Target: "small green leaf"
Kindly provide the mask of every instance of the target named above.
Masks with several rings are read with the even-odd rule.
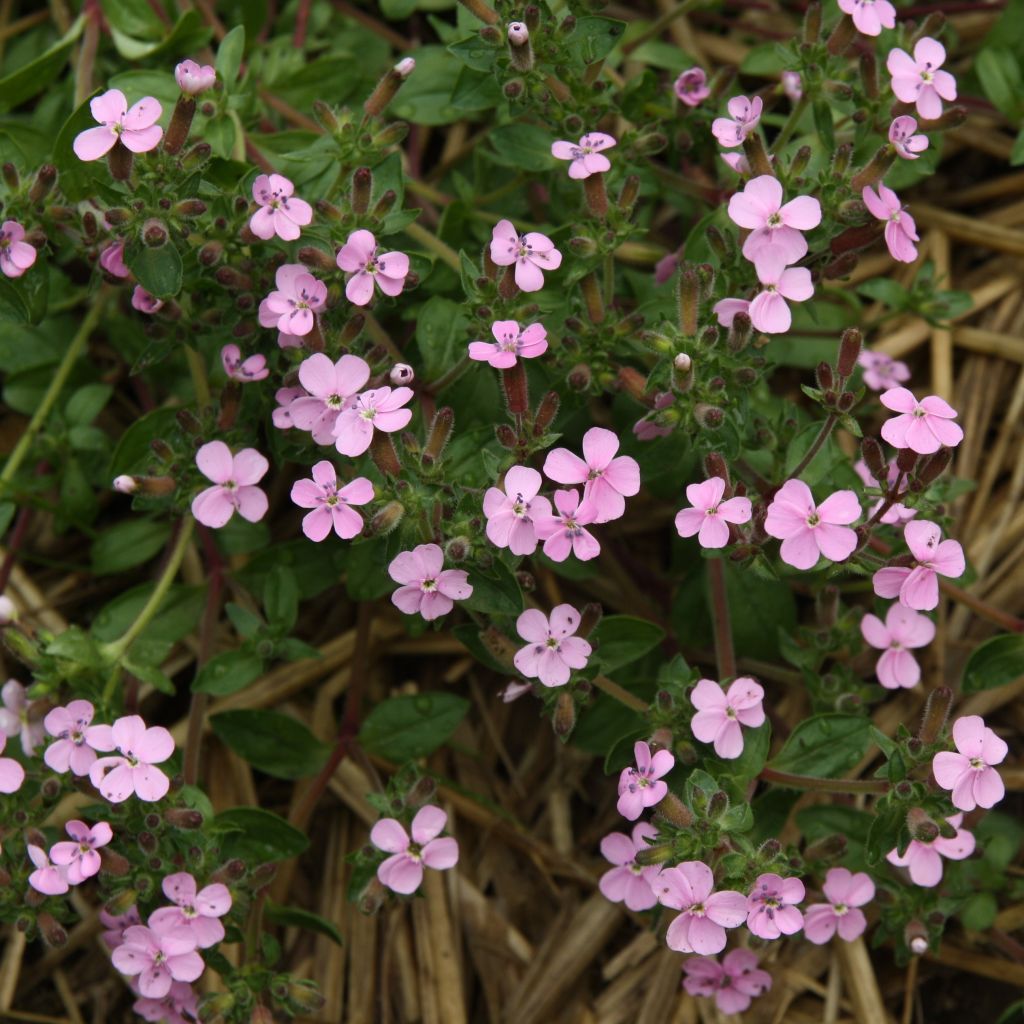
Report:
[[[468,322],[459,304],[441,296],[433,296],[422,306],[416,319],[416,340],[424,366],[424,374],[428,380],[435,380],[458,361],[465,353],[468,342]]]
[[[528,171],[547,171],[556,163],[551,153],[552,136],[550,131],[536,125],[516,123],[502,126],[493,130],[490,134],[490,142],[494,149],[498,162],[506,166],[513,167]]]
[[[473,589],[471,596],[461,603],[464,608],[490,615],[519,615],[523,609],[523,597],[518,583],[512,572],[501,561],[496,561],[486,573],[479,571],[474,571],[469,579]]]
[[[306,726],[292,717],[271,711],[250,709],[239,709],[219,713],[211,717],[210,724],[215,734],[232,750],[259,770],[276,778],[297,779],[315,775],[326,761],[330,748],[315,737]]]
[[[336,926],[326,919],[315,913],[295,907],[283,906],[268,900],[265,906],[265,915],[267,919],[276,924],[288,926],[293,926],[316,932],[329,938],[340,946],[344,944],[342,936]]]
[[[110,385],[98,383],[84,385],[72,394],[65,407],[65,417],[71,425],[88,425],[95,419],[106,405],[113,391]]]
[[[225,859],[239,858],[252,864],[284,860],[300,855],[309,847],[309,838],[285,820],[272,812],[254,807],[239,807],[219,812],[212,822],[213,830],[227,833],[221,845],[221,856]]]
[[[42,92],[61,72],[69,56],[75,41],[84,28],[85,16],[79,16],[64,36],[43,53],[0,80],[0,106],[9,109]]]
[[[288,631],[294,626],[298,616],[299,596],[297,580],[293,571],[286,566],[278,565],[273,568],[268,576],[263,589],[263,604],[268,621],[271,625]]]
[[[565,46],[567,53],[583,64],[590,64],[600,60],[607,56],[622,37],[625,27],[625,22],[598,16],[586,16],[578,19],[574,30],[567,40]]]
[[[227,33],[221,42],[218,49],[215,63],[216,71],[223,82],[226,91],[230,92],[235,84],[245,49],[246,33],[243,25],[238,25]]]
[[[1024,634],[1005,634],[988,639],[973,650],[964,668],[961,685],[963,693],[970,694],[1006,685],[1024,677]]]
[[[171,298],[180,292],[183,278],[183,268],[181,256],[176,247],[171,243],[167,243],[154,249],[139,243],[127,246],[125,253],[125,262],[143,288],[156,298],[163,299]]]
[[[192,691],[219,696],[228,695],[242,690],[260,676],[263,670],[263,661],[257,654],[241,650],[223,652],[213,657],[202,667],[192,685]]]
[[[107,575],[124,571],[149,561],[164,547],[170,534],[170,523],[144,518],[125,520],[106,529],[96,538],[91,547],[92,570],[98,575]]]
[[[611,672],[638,659],[659,645],[665,634],[664,629],[646,620],[626,615],[606,616],[600,621],[589,639],[594,649],[594,658],[605,672]]]
[[[768,765],[774,770],[819,778],[836,778],[857,765],[867,752],[871,739],[869,718],[832,713],[812,717],[799,724],[789,736],[782,750]]]
[[[368,752],[400,762],[425,756],[441,746],[450,736],[465,716],[469,707],[469,701],[455,695],[446,693],[431,693],[419,695],[395,697],[378,704],[365,719],[359,733],[359,743]]]

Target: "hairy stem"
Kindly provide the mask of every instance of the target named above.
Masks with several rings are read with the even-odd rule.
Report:
[[[760,780],[802,790],[845,794],[868,793],[884,793],[888,791],[889,785],[887,781],[880,779],[838,779],[820,778],[779,771],[766,766],[759,774]]]
[[[458,274],[461,270],[461,265],[458,253],[430,232],[418,224],[414,223],[406,226],[404,230],[406,234],[429,250],[436,256],[451,267]]]
[[[809,100],[805,94],[797,102],[779,133],[772,143],[771,152],[776,155],[780,154],[782,149],[789,140],[795,130],[800,119],[807,108]]]
[[[633,710],[640,712],[646,712],[649,705],[606,676],[598,675],[592,681],[593,685],[603,692],[607,694]]]
[[[808,466],[821,449],[828,439],[838,422],[838,416],[831,412],[824,422],[816,438],[797,466],[788,475],[788,479],[797,479]]]
[[[720,681],[737,676],[737,664],[734,650],[723,560],[719,558],[708,560],[707,572],[709,584],[716,656]]]

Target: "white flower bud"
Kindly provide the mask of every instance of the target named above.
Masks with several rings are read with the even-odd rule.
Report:
[[[137,482],[133,476],[129,475],[119,475],[113,482],[113,489],[118,492],[124,494],[134,494],[138,488]]]

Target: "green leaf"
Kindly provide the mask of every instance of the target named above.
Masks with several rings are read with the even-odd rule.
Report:
[[[490,140],[495,152],[497,161],[503,165],[529,171],[548,171],[555,163],[551,153],[552,136],[549,130],[530,124],[509,124],[493,130],[490,134]]]
[[[221,855],[224,860],[239,858],[251,864],[255,864],[288,859],[302,854],[309,847],[309,839],[301,832],[279,816],[269,811],[253,807],[239,807],[220,812],[213,820],[211,829],[227,833],[221,845]]]
[[[448,51],[453,54],[467,66],[472,69],[483,72],[489,72],[493,70],[499,51],[497,47],[485,41],[479,35],[475,34],[467,38],[459,41],[448,46]]]
[[[202,667],[192,685],[192,691],[217,696],[229,695],[242,690],[260,676],[263,670],[263,661],[257,654],[241,650],[223,652],[213,657]]]
[[[966,694],[974,693],[1006,685],[1024,677],[1024,634],[1005,634],[988,639],[974,649],[964,667],[961,684],[962,692]]]
[[[198,12],[194,10],[186,10],[180,17],[166,37],[158,38],[154,41],[145,41],[128,35],[112,27],[111,35],[118,53],[127,60],[138,61],[165,53],[183,54],[200,48],[208,42],[212,35],[212,31],[204,25]],[[163,33],[163,25],[159,30]]]
[[[65,416],[69,424],[76,425],[88,425],[95,419],[106,405],[113,391],[112,386],[105,384],[96,383],[86,385],[76,390],[69,399],[65,407]]]
[[[1021,97],[1024,87],[1019,60],[1010,49],[1003,47],[986,47],[977,56],[974,66],[986,95],[1001,112],[1013,121],[1017,121],[1021,113]]]
[[[781,752],[769,763],[769,767],[779,771],[820,778],[836,778],[853,768],[866,754],[871,741],[869,718],[832,713],[812,717],[799,724],[789,736]]]
[[[833,117],[831,107],[824,99],[814,100],[812,107],[812,111],[815,128],[822,141],[826,152],[834,151],[835,146]]]
[[[153,248],[137,243],[127,246],[125,252],[125,262],[143,288],[156,298],[165,299],[173,297],[179,293],[182,285],[183,269],[181,254],[172,243],[168,242],[162,246]]]
[[[441,296],[432,296],[421,308],[416,320],[416,340],[424,366],[424,374],[427,380],[436,380],[466,352],[468,321],[458,303]]]
[[[469,701],[455,695],[446,693],[431,693],[419,695],[394,697],[378,704],[365,719],[359,733],[359,742],[367,752],[401,762],[427,755],[441,746],[450,736],[465,716],[469,707]]]
[[[111,479],[121,474],[143,471],[146,464],[152,455],[151,442],[156,439],[166,437],[177,430],[176,410],[171,408],[155,409],[133,422],[121,436],[115,449],[106,475]]]
[[[233,751],[259,770],[276,778],[297,779],[315,775],[322,767],[330,751],[329,747],[317,739],[304,724],[289,716],[266,710],[238,709],[219,713],[211,717],[210,724],[215,734]]]
[[[486,573],[474,570],[470,579],[473,591],[470,597],[460,603],[464,608],[490,615],[519,615],[523,610],[523,597],[518,583],[512,572],[501,561],[496,561]]]
[[[801,474],[800,479],[812,488],[823,481],[831,479],[834,470],[841,463],[849,461],[847,456],[839,449],[833,433],[824,443]],[[786,455],[786,478],[790,476],[818,437],[822,424],[813,422],[798,433],[789,444]]]
[[[147,562],[163,549],[170,535],[170,523],[144,518],[124,520],[106,529],[96,538],[91,547],[91,557],[93,572],[98,575],[107,575],[124,571]]]
[[[299,598],[298,586],[295,574],[289,567],[278,565],[272,569],[267,578],[263,590],[263,605],[269,623],[273,626],[289,631],[294,626],[298,616]]]
[[[82,32],[85,22],[84,16],[79,16],[64,36],[36,58],[22,66],[10,74],[0,79],[0,104],[5,110],[15,107],[46,89],[62,71],[76,39]]]
[[[268,900],[265,905],[264,913],[267,919],[276,924],[303,928],[326,936],[340,946],[344,944],[342,936],[336,926],[328,920],[313,912],[294,907],[280,905]]]
[[[990,892],[978,892],[969,897],[957,914],[964,928],[976,931],[984,931],[992,927],[998,912],[998,904],[994,895]]]
[[[662,628],[646,620],[626,615],[615,615],[602,618],[589,638],[594,650],[594,658],[605,672],[611,672],[638,659],[659,645],[665,634]]]
[[[163,24],[147,0],[101,0],[100,7],[111,28],[138,39],[156,40],[163,34]]]
[[[238,25],[227,33],[221,42],[217,52],[215,64],[216,70],[224,85],[226,91],[230,92],[235,84],[245,49],[246,33],[243,25]]]
[[[205,600],[205,588],[177,585],[171,587],[157,613],[139,636],[144,640],[160,642],[168,647],[181,639],[195,628],[203,609]],[[125,592],[106,605],[96,616],[91,627],[92,634],[101,642],[109,642],[121,637],[135,620],[155,588],[155,583],[146,583]]]
[[[158,691],[173,697],[177,693],[173,681],[157,666],[137,661],[132,656],[124,659],[123,663],[125,670],[135,676],[142,682],[151,686]],[[133,652],[135,648],[133,644]]]
[[[584,64],[590,64],[606,57],[620,40],[626,27],[624,22],[597,16],[586,16],[578,19],[575,29],[566,41],[565,48],[569,55]]]

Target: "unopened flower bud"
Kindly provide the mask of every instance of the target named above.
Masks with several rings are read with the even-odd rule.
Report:
[[[557,393],[549,390],[542,398],[538,405],[534,416],[533,431],[534,437],[541,437],[549,429],[557,414],[560,403]]]
[[[684,264],[680,270],[677,296],[679,324],[682,333],[689,336],[695,335],[697,330],[701,284],[698,274],[694,266],[689,264]]]
[[[513,450],[517,448],[519,444],[518,436],[508,424],[496,424],[495,431],[496,438],[501,446],[509,450]]]
[[[832,834],[808,845],[804,852],[804,857],[806,861],[825,860],[837,860],[845,854],[848,844],[846,836],[841,834]]]
[[[58,174],[57,169],[51,164],[44,164],[38,170],[34,181],[28,192],[28,197],[31,203],[39,203],[49,194],[57,180]]]
[[[743,350],[749,341],[752,330],[752,323],[748,314],[743,312],[738,312],[734,317],[727,336],[726,345],[729,352],[735,354]]]
[[[916,478],[921,487],[927,487],[942,475],[949,466],[952,459],[952,449],[945,447],[940,447],[934,454],[924,457],[920,462],[917,469]]]
[[[860,330],[856,328],[847,328],[842,334],[839,347],[837,362],[837,371],[842,378],[848,378],[852,375],[857,364],[857,360],[862,348],[862,335]]]
[[[669,791],[661,801],[657,804],[655,809],[656,813],[672,824],[680,828],[689,828],[694,823],[694,817],[692,813],[675,794]]]
[[[913,954],[919,956],[927,952],[929,945],[928,934],[924,925],[920,921],[914,920],[906,925],[904,932],[904,941]]]
[[[913,33],[909,41],[910,46],[914,46],[920,40],[927,37],[935,38],[941,35],[947,20],[945,14],[941,11],[930,12]]]
[[[132,494],[136,492],[138,488],[138,484],[135,477],[123,474],[115,478],[112,485],[113,489],[118,492],[124,494]]]
[[[718,430],[724,421],[724,413],[721,408],[705,403],[698,403],[694,408],[694,417],[699,426],[706,430]]]
[[[166,225],[161,221],[152,217],[144,225],[142,231],[142,240],[144,245],[150,248],[159,248],[163,246],[167,243],[169,237]]]
[[[601,605],[594,602],[589,602],[582,607],[581,614],[580,624],[575,635],[585,639],[590,634],[600,621],[602,616],[602,610]]]
[[[172,207],[172,211],[176,216],[186,218],[194,218],[199,217],[206,213],[208,208],[206,203],[197,198],[187,198],[179,202]]]
[[[503,87],[503,95],[508,99],[515,100],[522,96],[525,90],[525,84],[522,79],[516,78],[506,82]]]
[[[810,44],[816,43],[820,36],[822,21],[822,11],[820,2],[813,0],[806,8],[804,16],[802,38],[803,43]]]
[[[572,368],[567,376],[567,383],[570,389],[577,392],[584,392],[590,387],[592,379],[591,371],[589,366],[585,364],[578,364]]]
[[[836,409],[841,413],[849,413],[853,408],[856,403],[856,396],[848,391],[838,395],[836,402]]]
[[[425,467],[433,466],[440,458],[453,430],[454,424],[454,411],[449,407],[443,407],[435,414],[421,458],[421,464]]]
[[[663,150],[668,145],[668,139],[662,132],[647,132],[637,138],[634,144],[634,148],[637,154],[642,155],[653,155]]]
[[[576,723],[576,706],[572,694],[564,690],[559,692],[552,721],[553,729],[556,735],[564,741],[571,733]]]
[[[245,862],[237,857],[228,861],[215,870],[210,877],[211,881],[215,882],[226,883],[237,881],[245,875],[246,867]]]
[[[517,582],[524,593],[533,593],[536,589],[536,579],[533,574],[523,569],[519,569],[514,574]]]
[[[313,982],[304,980],[293,980],[288,984],[286,998],[289,1003],[306,1015],[313,1014],[322,1009],[325,1004],[325,998],[317,989]]]
[[[372,536],[379,536],[388,534],[397,527],[404,515],[405,509],[403,505],[396,501],[390,501],[372,517],[368,526],[368,533]]]
[[[413,71],[415,67],[415,61],[412,57],[403,59],[385,74],[365,102],[363,108],[365,113],[372,117],[381,115],[394,98],[401,86]]]
[[[861,445],[861,455],[872,477],[881,485],[887,478],[887,466],[883,450],[876,438],[868,436],[863,439]]]
[[[918,737],[924,744],[931,744],[936,742],[944,729],[953,701],[953,691],[948,687],[943,686],[931,691],[928,695],[922,717],[922,721],[918,733]]]
[[[730,802],[727,794],[723,790],[719,790],[714,793],[709,801],[707,809],[706,816],[709,820],[715,820],[719,819],[728,811]]]
[[[849,16],[843,15],[827,40],[827,49],[829,54],[833,56],[839,56],[844,53],[852,42],[856,31],[853,21]]]
[[[233,291],[249,291],[252,286],[252,278],[228,264],[217,268],[214,275],[216,281],[224,287]]]
[[[940,836],[940,827],[922,808],[914,807],[908,811],[906,819],[907,827],[912,839],[924,843],[930,843]]]
[[[930,132],[943,131],[949,130],[960,126],[967,120],[968,116],[967,108],[960,106],[954,106],[946,109],[940,117],[928,122],[927,127]]]
[[[843,178],[849,166],[852,155],[852,146],[848,143],[844,143],[836,147],[832,160],[832,172],[834,178]]]
[[[638,176],[632,174],[627,176],[621,188],[617,202],[618,209],[628,215],[633,209],[635,205],[639,194],[640,180]]]
[[[37,923],[42,939],[50,946],[54,948],[64,947],[68,940],[68,933],[48,911],[42,911],[37,918]]]
[[[448,561],[456,563],[462,562],[468,557],[472,549],[472,544],[469,538],[464,536],[460,536],[449,540],[445,546],[445,556]]]
[[[352,180],[350,201],[352,212],[359,217],[367,213],[373,185],[373,178],[372,171],[367,167],[360,167],[355,170]]]
[[[200,828],[204,820],[202,813],[196,809],[188,808],[168,808],[163,815],[164,821],[177,828],[192,830]]]
[[[909,448],[898,449],[896,460],[898,469],[904,473],[911,473],[917,464],[919,458],[918,454]]]
[[[822,361],[816,367],[815,374],[817,385],[820,389],[827,391],[834,387],[834,380],[832,368],[827,362]]]
[[[595,255],[597,251],[597,244],[592,238],[585,236],[574,236],[568,243],[573,252],[582,257],[587,257]]]

